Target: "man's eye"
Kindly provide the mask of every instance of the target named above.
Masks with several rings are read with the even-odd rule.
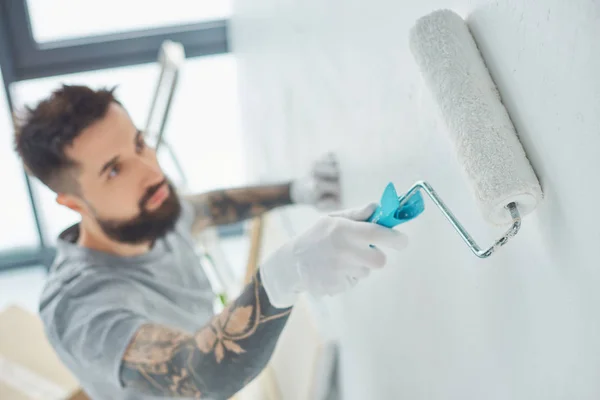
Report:
[[[118,175],[119,171],[120,171],[120,167],[118,166],[113,166],[110,170],[108,174],[108,178],[111,179]]]
[[[143,139],[139,140],[138,141],[136,144],[136,149],[139,153],[140,152],[145,148],[145,143]]]

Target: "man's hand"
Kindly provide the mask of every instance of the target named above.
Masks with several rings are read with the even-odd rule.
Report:
[[[402,251],[407,245],[407,237],[400,232],[365,221],[370,217],[376,208],[376,204],[370,204],[365,207],[336,213],[320,219],[311,229],[289,242],[273,254],[261,267],[262,280],[270,301],[275,307],[288,307],[295,303],[299,292],[307,292],[317,296],[337,294],[355,285],[361,279],[365,279],[373,269],[382,268],[386,263],[386,255],[377,246],[387,247]]]
[[[338,163],[334,155],[330,153],[315,162],[309,174],[292,182],[290,190],[291,199],[294,203],[312,205],[320,210],[327,211],[338,209],[341,205],[341,196],[340,173]]]
[[[263,264],[235,302],[195,333],[182,332],[171,327],[157,324],[148,324],[141,327],[125,351],[120,371],[121,385],[151,395],[172,398],[205,398],[226,399],[233,395],[258,375],[267,364],[290,314],[297,293],[304,291],[316,294],[334,294],[354,285],[356,281],[367,276],[372,269],[384,267],[386,260],[385,253],[372,245],[403,249],[407,243],[406,237],[399,232],[365,221],[377,207],[371,204],[366,207],[340,212],[321,219],[308,231],[285,245]]]
[[[276,208],[293,204],[305,204],[312,205],[321,210],[330,210],[339,209],[341,202],[340,174],[336,159],[331,153],[316,162],[308,176],[289,182],[277,184],[249,186],[217,190],[184,197],[195,209],[195,219],[192,230],[197,233],[208,227],[235,223],[259,216]]]

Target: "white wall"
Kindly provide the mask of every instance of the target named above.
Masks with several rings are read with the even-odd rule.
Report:
[[[481,242],[491,241],[499,231],[484,225],[466,183],[422,85],[407,45],[407,32],[416,18],[439,7],[452,8],[467,18],[548,197],[540,208],[524,221],[523,230],[503,251],[484,262],[473,256],[432,204],[420,219],[401,228],[411,236],[411,248],[401,254],[390,253],[390,266],[350,292],[330,301],[341,329],[344,399],[600,399],[600,291],[600,265],[596,251],[600,238],[597,178],[600,170],[600,41],[600,4],[597,0],[490,1],[294,0],[260,0],[235,3],[232,46],[238,57],[244,128],[255,144],[255,173],[266,179],[302,173],[314,157],[331,148],[337,152],[343,164],[346,206],[353,206],[378,199],[387,181],[393,181],[401,191],[420,178],[429,180]],[[297,230],[308,226],[317,214],[302,209],[290,214]]]

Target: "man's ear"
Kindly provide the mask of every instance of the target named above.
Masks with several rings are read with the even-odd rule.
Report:
[[[82,201],[78,198],[72,195],[67,194],[63,193],[59,193],[56,198],[56,202],[61,205],[66,207],[80,214],[82,214],[87,211]]]

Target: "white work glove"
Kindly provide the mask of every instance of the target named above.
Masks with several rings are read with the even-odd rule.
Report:
[[[386,255],[376,246],[381,246],[401,250],[407,246],[408,241],[406,236],[398,231],[365,221],[371,216],[377,205],[370,204],[362,208],[343,211],[321,218],[312,228],[286,244],[274,253],[260,268],[263,285],[271,303],[277,308],[285,308],[293,305],[299,293],[304,292],[317,296],[337,294],[355,285],[358,281],[367,277],[372,270],[382,268],[386,263]]]
[[[338,209],[341,205],[341,196],[340,173],[337,160],[332,153],[328,153],[314,163],[309,174],[292,182],[290,190],[291,199],[294,203],[299,204],[311,205],[322,211],[328,211]]]

